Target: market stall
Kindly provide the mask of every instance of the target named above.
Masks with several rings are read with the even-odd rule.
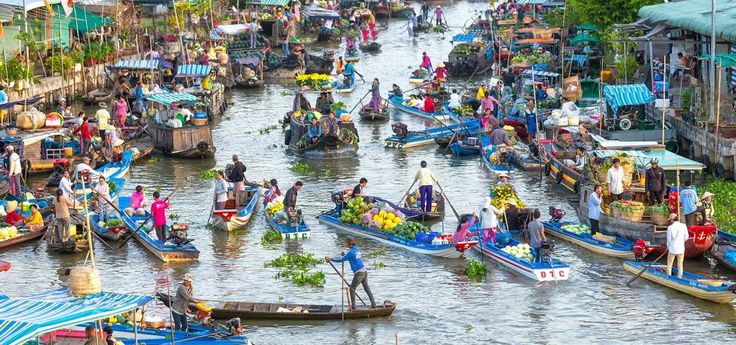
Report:
[[[646,106],[655,102],[655,98],[651,91],[643,84],[626,84],[622,85],[604,85],[603,94],[606,104],[602,127],[605,132],[604,136],[610,139],[627,140],[639,140],[662,141],[662,125],[659,116],[647,116]],[[665,124],[665,141],[676,141],[676,131]]]

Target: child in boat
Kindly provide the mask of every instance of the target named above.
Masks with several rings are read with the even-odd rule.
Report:
[[[462,221],[458,226],[456,231],[452,237],[453,243],[465,242],[471,237],[478,235],[478,232],[470,232],[469,228],[474,225],[477,219],[476,212],[471,215],[464,215]]]
[[[144,190],[143,186],[137,185],[134,192],[131,194],[130,201],[130,206],[124,210],[128,216],[139,215],[145,215],[148,202],[145,197]]]

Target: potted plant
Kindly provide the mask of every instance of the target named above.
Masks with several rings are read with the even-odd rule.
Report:
[[[99,63],[100,56],[101,50],[100,44],[96,42],[89,42],[84,49],[84,66],[89,67],[93,66]]]
[[[104,59],[105,61],[109,63],[113,62],[115,58],[114,51],[115,53],[115,48],[113,43],[111,42],[106,42],[101,45],[101,59],[105,58]]]
[[[68,73],[72,68],[74,64],[74,60],[70,57],[65,55],[54,55],[49,57],[44,61],[46,68],[50,70],[51,73],[55,75],[64,73]]]
[[[71,51],[70,51],[68,55],[71,60],[72,61],[74,66],[73,65],[74,72],[78,72],[82,70],[81,69],[84,59],[81,51],[73,50]]]

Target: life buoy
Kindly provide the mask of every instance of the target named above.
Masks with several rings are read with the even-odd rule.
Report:
[[[557,174],[556,177],[556,183],[559,184],[562,182],[563,178],[563,173],[562,169],[560,169]]]
[[[720,179],[721,178],[725,177],[725,170],[724,166],[720,163],[716,163],[713,170],[713,176]]]
[[[679,153],[680,149],[679,143],[676,141],[668,141],[665,146],[667,150],[676,154]]]
[[[209,143],[205,142],[206,141],[201,141],[201,142],[197,144],[197,149],[202,152],[204,152],[208,150],[209,148]]]
[[[289,145],[291,140],[291,129],[289,129],[285,131],[284,145]]]
[[[549,176],[551,172],[551,163],[549,162],[547,162],[544,167],[544,172],[545,176]]]
[[[619,126],[621,130],[627,130],[631,129],[632,125],[632,121],[630,119],[626,118],[622,119],[621,119],[619,123]]]

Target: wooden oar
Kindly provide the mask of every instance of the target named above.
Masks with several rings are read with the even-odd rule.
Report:
[[[443,188],[437,180],[434,180],[435,184],[436,182],[438,186],[442,195],[445,199],[455,215],[459,222],[461,219],[458,213],[455,209],[454,207],[449,200],[444,192]]]
[[[416,179],[410,186],[407,190],[406,192],[399,201],[398,203],[397,201],[397,205],[400,206],[401,204],[411,191],[411,190],[416,183],[417,181]]]
[[[153,215],[150,212],[149,214],[143,223],[141,223],[135,231],[131,232],[131,233],[117,248],[121,248],[126,245],[127,241],[129,241],[133,236],[136,233],[146,224],[149,222]],[[163,200],[168,201],[171,197],[178,189],[178,187],[177,187]]]
[[[663,253],[648,265],[643,268],[638,274],[626,283],[627,286],[630,286],[630,284],[640,277],[643,273],[657,262],[669,252],[666,249]]]
[[[352,112],[356,109],[358,105],[362,104],[362,102],[369,93],[370,95],[371,91],[368,91],[359,101],[348,113],[352,114]]]
[[[341,278],[344,283],[349,286],[350,286],[350,282],[349,284],[347,281],[337,268],[336,268],[332,262],[333,261],[328,261],[328,262],[330,265]],[[357,289],[356,291],[356,297],[364,304],[362,305],[367,305],[363,300],[357,293]]]

